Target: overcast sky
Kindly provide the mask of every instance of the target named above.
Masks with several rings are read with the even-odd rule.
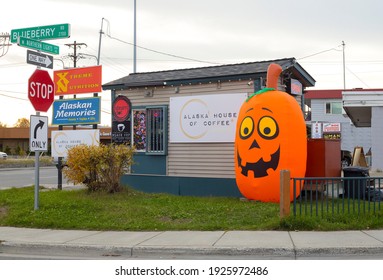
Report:
[[[268,60],[290,57],[295,57],[316,81],[316,89],[343,89],[343,62],[342,41],[345,42],[346,88],[383,88],[383,38],[382,34],[383,20],[381,13],[383,9],[383,0],[323,0],[319,1],[303,0],[238,0],[234,1],[204,0],[183,1],[179,0],[137,0],[137,72],[156,71]],[[103,84],[125,76],[133,71],[133,0],[44,0],[8,1],[1,16],[0,33],[10,33],[12,29],[67,23],[71,24],[71,38],[56,40],[47,42],[60,46],[60,55],[55,56],[54,70],[59,70],[65,67],[73,67],[73,61],[67,56],[74,51],[65,45],[75,42],[87,44],[77,51],[86,55],[76,63],[78,67],[95,65],[99,44],[99,31],[103,22],[103,31],[100,62],[103,68]],[[26,49],[13,44],[11,47],[0,50],[0,85],[0,122],[13,126],[19,118],[29,118],[35,112],[27,97],[27,82],[36,67],[26,63]],[[110,124],[110,92],[102,92],[102,124]],[[41,114],[51,118],[51,112]]]

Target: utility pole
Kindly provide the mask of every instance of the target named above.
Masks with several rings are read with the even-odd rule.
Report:
[[[70,44],[64,44],[67,46],[74,49],[73,54],[67,55],[72,58],[74,64],[74,68],[78,67],[77,66],[77,61],[81,58],[77,55],[77,51],[78,47],[79,49],[83,46],[88,46],[84,43],[77,43],[75,40],[74,43]]]
[[[103,31],[103,22],[104,20],[108,21],[106,19],[102,18],[101,24],[101,28],[99,32],[100,35],[99,38],[98,54],[97,59],[97,65],[101,64],[100,63],[100,60],[101,46],[102,35],[104,34]]]
[[[78,67],[77,66],[77,61],[81,58],[77,53],[77,49],[81,49],[82,46],[88,46],[84,43],[77,43],[75,40],[74,43],[70,44],[64,44],[70,48],[73,47],[74,50],[72,56],[71,54],[67,55],[72,58],[74,64],[74,68]],[[76,125],[73,125],[73,130],[76,130]],[[74,95],[74,98],[76,98],[76,95]]]
[[[2,53],[0,53],[0,57],[5,56],[7,53],[9,48],[12,44],[9,43],[10,37],[11,36],[7,33],[0,33],[0,51],[2,48]]]
[[[64,44],[67,46],[71,48],[72,46],[74,50],[73,54],[69,54],[68,56],[72,58],[74,66],[75,69],[77,65],[77,62],[80,58],[77,53],[77,48],[81,48],[81,46],[88,46],[84,43],[77,43],[75,40],[73,44]],[[58,157],[58,162],[57,166],[58,172],[58,189],[61,190],[62,190],[62,173],[63,165],[62,163],[63,157]],[[63,130],[63,125],[59,125],[58,129],[61,130]],[[76,130],[76,125],[73,125],[73,130]],[[63,95],[59,96],[59,99],[63,99]],[[76,95],[74,95],[74,98],[76,98]]]
[[[346,89],[346,85],[345,70],[345,45],[344,41],[342,41],[343,53],[343,79],[344,89]]]
[[[137,44],[136,33],[137,26],[136,28],[136,0],[134,0],[134,38],[133,55],[133,73],[136,73],[137,63],[137,57],[136,48]]]

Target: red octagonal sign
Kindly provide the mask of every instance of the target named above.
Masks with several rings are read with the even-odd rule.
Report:
[[[47,112],[54,100],[54,84],[48,72],[44,70],[36,69],[34,73],[31,76],[28,81],[28,97],[36,111]]]

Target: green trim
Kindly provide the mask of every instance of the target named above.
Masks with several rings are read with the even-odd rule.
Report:
[[[133,156],[133,164],[131,167],[131,173],[136,174],[147,174],[166,175],[167,173],[167,157],[164,155],[158,155],[154,157],[152,155],[148,155],[144,153],[142,153],[136,152]]]
[[[184,196],[206,196],[239,197],[243,197],[237,188],[235,179],[229,178],[211,178],[189,177],[167,176],[152,175],[132,174],[126,174],[121,177],[121,181],[122,185],[129,186],[137,190],[150,193],[167,193]]]

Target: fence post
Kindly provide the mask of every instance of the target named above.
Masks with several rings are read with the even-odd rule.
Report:
[[[280,173],[280,218],[284,217],[289,216],[290,212],[290,171],[288,170],[281,170]]]

